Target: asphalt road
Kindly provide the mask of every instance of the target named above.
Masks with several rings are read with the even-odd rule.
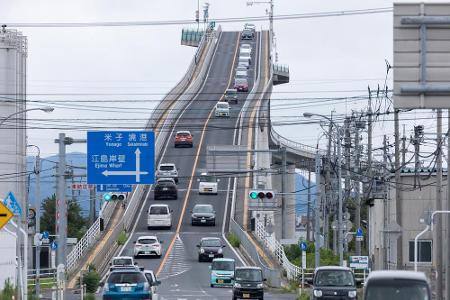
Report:
[[[159,299],[229,299],[232,291],[228,288],[210,288],[209,281],[209,263],[199,263],[197,257],[197,250],[196,246],[201,238],[209,236],[222,238],[222,225],[226,202],[226,194],[228,179],[224,177],[219,183],[219,195],[198,195],[198,184],[194,176],[199,175],[206,167],[206,146],[211,145],[232,144],[235,131],[235,123],[248,93],[239,93],[239,103],[231,105],[230,118],[215,118],[212,110],[227,88],[232,87],[234,80],[234,67],[238,54],[239,32],[223,32],[213,59],[206,82],[198,95],[193,95],[193,100],[182,114],[174,128],[174,133],[178,130],[190,130],[194,137],[194,148],[173,148],[173,141],[169,140],[160,162],[171,162],[176,164],[179,169],[179,191],[178,200],[170,200],[154,201],[153,192],[149,192],[137,221],[135,230],[121,255],[133,255],[133,243],[139,236],[148,235],[157,235],[163,242],[163,255],[162,259],[154,258],[140,258],[136,260],[139,265],[158,272],[158,279],[162,281],[162,285],[158,289]],[[147,212],[149,205],[154,203],[167,203],[173,211],[173,225],[171,230],[147,230]],[[190,221],[190,212],[194,205],[200,203],[212,203],[216,211],[216,223],[214,227],[198,226],[192,227]],[[253,85],[256,45],[256,39],[251,42],[253,46],[253,62],[249,71],[249,90]],[[231,248],[225,247],[223,256],[234,258],[241,265],[240,261]],[[170,246],[171,252],[164,257]],[[178,232],[177,226],[180,219],[181,221]],[[175,238],[171,248],[171,242]]]

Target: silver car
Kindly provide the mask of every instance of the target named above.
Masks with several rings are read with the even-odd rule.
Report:
[[[162,178],[173,178],[176,184],[177,182],[178,184],[178,169],[177,169],[175,164],[173,163],[161,163],[156,171],[156,177],[157,179]]]

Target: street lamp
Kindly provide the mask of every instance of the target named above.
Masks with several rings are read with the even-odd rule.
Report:
[[[315,116],[327,119],[330,123],[336,127],[337,131],[337,152],[338,174],[338,244],[339,262],[340,266],[343,266],[343,240],[342,221],[343,199],[342,191],[341,156],[341,128],[330,118],[324,115],[314,113],[306,112],[302,115],[306,118],[310,118]]]
[[[5,121],[16,115],[31,111],[39,110],[44,112],[49,113],[53,111],[54,109],[54,107],[47,106],[45,107],[39,108],[35,108],[27,109],[17,112],[14,113],[4,118],[0,121],[0,126],[2,126]]]
[[[269,17],[270,26],[269,28],[271,45],[270,50],[271,58],[272,56],[274,42],[274,38],[273,21],[273,15],[274,5],[273,0],[265,1],[255,1],[251,0],[253,1],[247,1],[247,6],[251,6],[254,4],[270,4]]]

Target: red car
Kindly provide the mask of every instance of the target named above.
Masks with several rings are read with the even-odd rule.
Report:
[[[237,91],[244,92],[248,92],[248,83],[246,79],[244,78],[236,78],[235,81],[234,87]]]
[[[181,146],[193,147],[193,138],[192,134],[188,131],[178,131],[175,136],[175,140],[174,145],[175,148]]]

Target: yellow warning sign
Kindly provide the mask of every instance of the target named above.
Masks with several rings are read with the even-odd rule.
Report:
[[[13,214],[1,201],[0,204],[0,229],[2,229],[10,220],[13,216]]]

